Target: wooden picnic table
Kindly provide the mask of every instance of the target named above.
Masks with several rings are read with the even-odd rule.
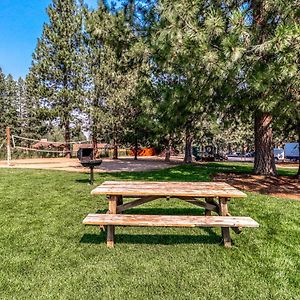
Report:
[[[245,198],[246,194],[223,182],[155,182],[133,181],[106,181],[92,191],[92,195],[106,195],[109,202],[109,207],[106,215],[94,214],[89,214],[82,223],[89,225],[107,225],[107,247],[114,247],[114,240],[115,226],[168,226],[187,227],[204,226],[221,227],[223,240],[225,247],[231,247],[230,227],[237,233],[241,233],[241,227],[258,227],[258,223],[248,217],[232,217],[229,212],[228,203],[232,198]],[[176,198],[187,202],[197,206],[205,208],[205,217],[197,216],[178,216],[174,215],[170,216],[150,215],[120,215],[126,210],[160,198]],[[137,198],[124,203],[123,198]],[[219,217],[211,216],[214,211]]]

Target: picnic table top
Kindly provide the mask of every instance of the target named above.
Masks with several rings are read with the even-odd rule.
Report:
[[[248,196],[244,193],[224,182],[155,182],[151,181],[147,182],[141,181],[105,181],[91,192],[94,195],[99,195],[134,196],[141,196],[184,197],[210,197],[243,198]]]

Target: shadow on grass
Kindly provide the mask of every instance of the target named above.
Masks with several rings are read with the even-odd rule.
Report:
[[[208,235],[193,235],[159,234],[149,234],[151,235],[143,234],[116,234],[115,239],[116,244],[147,244],[152,245],[156,244],[161,245],[191,244],[218,244],[222,242],[221,236],[218,235],[209,228],[202,228],[202,230],[208,232]],[[90,244],[101,244],[106,243],[106,232],[101,232],[98,234],[84,234],[79,243]]]
[[[203,216],[204,214],[204,209],[203,209],[199,207],[198,209],[192,208],[163,208],[157,207],[159,208],[135,208],[126,210],[126,214],[150,215],[172,215],[176,216],[177,215],[196,215]],[[97,214],[102,214],[107,212],[107,209],[100,209],[95,212]]]
[[[89,184],[90,183],[90,179],[88,178],[84,179],[76,179],[75,182],[80,183],[88,183]],[[95,188],[97,186],[95,183]]]

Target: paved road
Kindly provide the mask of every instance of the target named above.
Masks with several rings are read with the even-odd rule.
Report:
[[[237,162],[254,162],[254,158],[252,157],[228,157],[228,161]]]

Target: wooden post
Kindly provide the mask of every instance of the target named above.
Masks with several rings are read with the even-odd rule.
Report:
[[[11,132],[10,127],[6,127],[6,136],[7,152],[7,163],[9,167],[11,164]]]
[[[223,227],[221,228],[224,245],[225,247],[230,248],[231,246],[230,229],[229,227]],[[222,216],[227,216],[228,214],[228,208],[227,204],[228,198],[219,198],[219,202],[220,214]]]
[[[115,230],[115,226],[111,225],[110,225],[108,226],[107,227],[107,247],[112,248],[114,247],[114,240]],[[110,196],[109,199],[109,214],[116,214],[117,212],[117,204],[119,197],[117,196]]]

